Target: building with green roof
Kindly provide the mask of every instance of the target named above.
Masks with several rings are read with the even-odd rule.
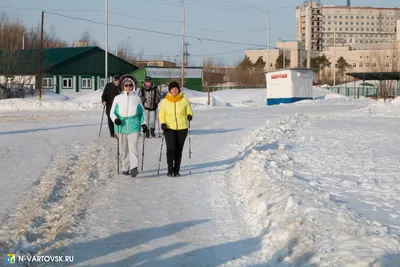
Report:
[[[43,69],[43,89],[51,89],[60,94],[63,90],[78,92],[86,90],[94,90],[103,89],[105,85],[105,51],[99,47],[73,47],[51,48],[43,49],[42,65]],[[14,83],[26,84],[30,84],[38,88],[38,79],[40,72],[40,49],[28,49],[30,50],[0,51],[0,76],[3,80],[12,78]],[[120,74],[131,73],[138,69],[136,66],[112,54],[108,53],[108,81],[111,81],[114,74]]]

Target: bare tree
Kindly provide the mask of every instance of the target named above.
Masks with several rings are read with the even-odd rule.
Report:
[[[128,38],[117,44],[117,51],[116,55],[121,58],[128,61],[129,59],[130,61],[133,57],[133,52],[134,52],[132,44],[130,40]]]
[[[400,71],[400,46],[399,42],[393,42],[391,48],[386,50],[375,50],[371,49],[364,57],[364,62],[366,69],[371,72],[395,72]],[[380,84],[381,90],[380,95],[385,98],[391,95],[391,90],[395,84],[393,80],[391,81],[382,81]]]
[[[23,86],[31,81],[35,75],[34,73],[23,73],[23,69],[26,69],[27,65],[32,64],[33,57],[32,59],[26,58],[26,53],[21,49],[36,49],[40,48],[40,31],[38,26],[34,26],[28,30],[24,25],[20,19],[10,19],[6,13],[0,13],[0,29],[1,33],[0,46],[1,50],[0,59],[0,74],[1,78],[0,83],[4,84],[6,88],[11,86],[12,84],[20,86]],[[60,40],[56,35],[54,27],[52,27],[50,33],[44,32],[44,48],[53,47],[61,47],[66,46],[66,42]]]

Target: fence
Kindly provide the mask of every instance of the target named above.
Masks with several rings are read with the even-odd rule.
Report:
[[[362,97],[366,97],[377,98],[383,96],[389,98],[394,98],[398,96],[400,96],[400,89],[389,89],[385,90],[387,93],[382,94],[381,89],[376,87],[327,87],[328,90],[334,93],[340,94],[349,97],[358,98]]]
[[[242,86],[236,85],[238,86],[208,86],[210,87],[210,91],[214,91],[230,89],[266,89],[265,85],[247,86]]]
[[[35,91],[34,86],[32,85],[9,84],[8,85],[7,83],[7,87],[1,86],[0,87],[0,99],[20,98],[25,98],[25,96],[29,94],[34,95]]]

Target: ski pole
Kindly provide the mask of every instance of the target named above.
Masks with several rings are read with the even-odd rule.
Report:
[[[190,127],[190,120],[189,123],[188,133],[189,137],[189,175],[191,175],[191,152],[192,154],[191,149],[191,142]]]
[[[103,105],[103,110],[102,114],[101,123],[99,131],[99,138],[101,134],[101,130],[104,116],[105,111],[105,107],[107,106]]]
[[[119,174],[119,170],[120,156],[119,141],[120,126],[118,126],[118,130],[119,128],[117,135],[116,134],[117,138],[117,174]]]
[[[143,138],[143,145],[142,154],[142,158],[141,171],[143,171],[144,156],[145,142],[146,135],[144,133]]]
[[[162,151],[164,140],[164,136],[163,134],[162,139],[160,152],[159,161],[158,170],[157,175],[159,175],[160,169],[161,160],[162,156]]]

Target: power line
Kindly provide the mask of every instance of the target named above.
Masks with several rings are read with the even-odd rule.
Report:
[[[54,11],[71,12],[104,12],[104,8],[103,10],[97,9],[98,10],[92,9],[94,10],[82,9],[77,10],[67,9],[48,9],[32,8],[16,7],[4,6],[0,6],[0,8],[14,9],[19,10],[23,10],[40,11]]]
[[[199,37],[191,36],[186,35],[185,38],[199,39],[199,38],[206,41],[216,42],[229,44],[242,45],[260,47],[265,47],[265,45],[246,43],[230,41],[220,40],[208,38]],[[116,27],[134,30],[153,33],[178,37],[183,37],[179,34],[176,34],[157,31],[126,26],[115,24],[108,24],[108,26],[112,27]],[[100,25],[105,25],[105,23],[95,21],[83,18],[68,16],[56,13],[50,12],[46,13],[50,14],[76,20],[86,21],[92,23]]]

